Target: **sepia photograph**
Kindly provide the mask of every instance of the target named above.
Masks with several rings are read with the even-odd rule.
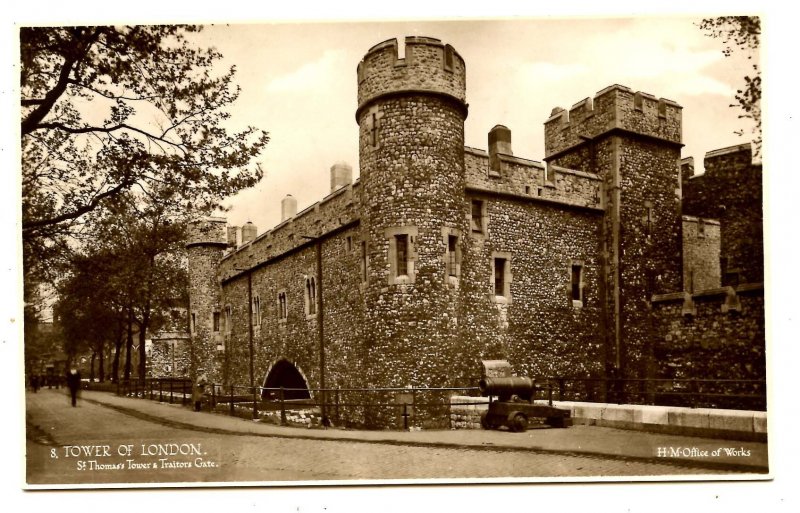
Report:
[[[21,332],[20,383],[25,439],[23,489],[35,494],[50,490],[236,487],[274,488],[572,483],[771,481],[774,477],[768,388],[771,362],[769,278],[762,134],[763,15],[697,14],[347,20],[253,20],[155,23],[17,23],[18,149]]]

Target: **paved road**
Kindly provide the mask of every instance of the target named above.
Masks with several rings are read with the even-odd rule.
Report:
[[[575,455],[521,450],[495,450],[491,448],[443,447],[327,440],[280,438],[247,434],[221,434],[174,426],[156,419],[137,417],[93,402],[79,401],[78,408],[71,408],[65,392],[45,389],[36,394],[27,393],[27,483],[32,484],[144,483],[253,481],[382,480],[492,478],[692,475],[697,474],[727,474],[735,471],[703,468],[687,460],[686,465],[600,455]]]

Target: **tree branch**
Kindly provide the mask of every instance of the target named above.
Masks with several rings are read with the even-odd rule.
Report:
[[[75,52],[65,56],[64,62],[60,71],[58,80],[55,85],[45,96],[38,105],[21,123],[21,132],[23,136],[28,134],[37,128],[39,124],[47,115],[51,110],[57,101],[65,91],[69,82],[69,79],[75,65],[88,54],[89,49],[99,36],[101,30],[98,28],[85,40],[83,45],[79,45]],[[26,103],[23,99],[23,107]]]
[[[97,207],[103,199],[117,194],[126,188],[134,184],[134,180],[125,180],[116,186],[95,196],[90,202],[72,211],[50,218],[33,221],[23,222],[22,231],[29,232],[41,228],[55,225],[62,222],[75,219]]]

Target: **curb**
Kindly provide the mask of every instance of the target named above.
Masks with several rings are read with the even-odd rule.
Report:
[[[670,458],[655,458],[605,453],[594,451],[556,450],[499,445],[477,445],[437,442],[404,441],[387,439],[373,440],[327,436],[310,436],[302,434],[263,433],[239,431],[230,429],[201,426],[146,413],[136,409],[115,405],[93,399],[83,398],[87,402],[111,409],[130,416],[172,427],[210,433],[239,436],[245,436],[353,443],[374,444],[468,450],[503,452],[519,452],[612,460],[625,462],[656,463],[681,468],[695,468],[756,474],[768,474],[769,470],[766,466]]]

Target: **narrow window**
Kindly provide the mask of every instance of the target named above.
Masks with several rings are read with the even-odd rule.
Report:
[[[306,310],[307,315],[316,315],[316,296],[315,277],[307,277],[305,283],[305,288]]]
[[[530,186],[526,185],[525,188],[525,195],[530,194]]]
[[[494,263],[494,278],[495,296],[505,296],[505,274],[507,262],[505,258],[495,258]]]
[[[645,201],[644,204],[646,210],[645,215],[645,232],[648,237],[651,235],[652,231],[653,219],[654,221],[653,214],[653,205],[651,201]]]
[[[221,318],[220,312],[213,312],[212,317],[212,323],[213,331],[215,332],[219,332],[220,330],[220,316]]]
[[[445,70],[452,71],[453,67],[453,62],[454,58],[453,53],[454,50],[451,46],[447,45],[444,52],[444,66]]]
[[[480,200],[472,200],[471,205],[471,228],[473,232],[479,233],[483,233],[483,202]]]
[[[191,315],[191,326],[190,330],[193,334],[196,330],[196,315],[197,314],[193,313]]]
[[[228,305],[225,309],[225,327],[226,333],[231,333],[232,331],[232,309],[230,305]]]
[[[458,275],[458,266],[457,253],[458,237],[454,235],[448,235],[448,249],[447,268],[448,276],[457,277]]]
[[[351,236],[347,236],[346,239],[346,251],[348,252],[352,251],[352,238]]]
[[[361,245],[361,281],[365,283],[367,282],[367,268],[368,270],[367,261],[367,249],[366,242],[362,240]]]
[[[396,244],[396,262],[397,276],[408,275],[408,234],[400,234],[395,236]]]
[[[280,292],[278,295],[279,313],[280,319],[287,319],[288,315],[288,310],[286,294],[285,292]]]
[[[581,302],[583,301],[582,292],[582,265],[578,264],[573,264],[571,267],[571,297],[573,301]]]
[[[260,297],[256,295],[253,299],[252,310],[252,322],[253,326],[260,326],[261,322],[260,307]]]
[[[371,113],[370,134],[370,143],[372,147],[376,147],[378,143],[378,139],[379,119],[376,113]]]

